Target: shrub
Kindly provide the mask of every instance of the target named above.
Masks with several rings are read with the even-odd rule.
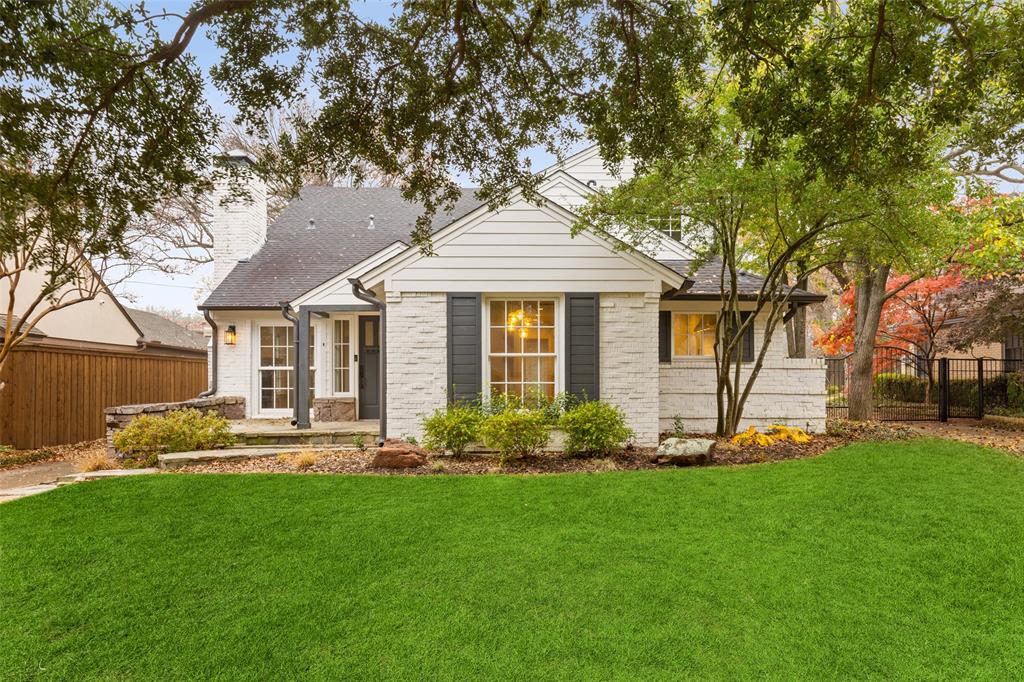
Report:
[[[360,451],[364,451],[366,448],[366,444],[364,436],[360,434],[357,434],[352,437],[352,445]]]
[[[769,429],[770,435],[777,441],[789,441],[800,444],[811,442],[814,438],[798,427],[791,427],[784,425],[772,424]]]
[[[311,451],[302,451],[293,456],[291,460],[292,465],[299,469],[308,469],[315,465],[319,461],[320,456],[317,452]]]
[[[685,423],[683,419],[680,415],[673,416],[673,427],[672,436],[678,438],[685,438]]]
[[[1024,371],[1018,371],[1007,376],[1007,407],[1012,411],[1024,411]]]
[[[771,435],[758,432],[754,426],[750,426],[746,431],[732,437],[731,442],[738,445],[755,445],[759,447],[767,447],[773,444],[775,440]]]
[[[480,429],[484,416],[479,409],[471,406],[451,406],[446,409],[439,409],[424,420],[423,424],[425,436],[424,442],[426,447],[431,450],[448,451],[454,456],[460,456],[464,453],[466,446],[480,438]]]
[[[204,415],[196,409],[184,409],[171,412],[164,416],[141,415],[113,436],[114,447],[125,456],[125,464],[129,466],[155,466],[158,454],[213,449],[229,446],[236,440],[230,431],[227,420],[211,411]]]
[[[566,432],[566,454],[580,454],[585,453],[600,456],[606,456],[612,453],[633,436],[633,432],[626,426],[624,415],[620,409],[603,401],[597,400],[581,403],[569,410],[559,419],[559,426]]]
[[[481,425],[480,432],[486,446],[495,450],[499,453],[501,465],[510,457],[519,457],[533,454],[542,449],[547,444],[549,435],[542,412],[537,410],[522,409],[507,411],[487,416]]]
[[[895,373],[879,373],[874,377],[873,388],[873,396],[876,400],[883,401],[887,400],[899,402],[924,403],[927,385],[927,379],[913,376]]]
[[[117,468],[118,464],[111,458],[104,453],[93,453],[82,459],[78,464],[78,469],[83,472],[90,472],[102,470],[109,470]]]

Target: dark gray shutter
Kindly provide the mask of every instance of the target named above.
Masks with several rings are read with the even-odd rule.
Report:
[[[672,328],[671,311],[659,311],[659,327],[658,331],[659,351],[659,362],[671,362],[671,344]]]
[[[754,362],[754,324],[752,323],[745,329],[742,347],[743,352],[742,356],[743,362]],[[751,312],[741,313],[741,321],[745,322],[749,318],[754,314]]]
[[[449,293],[447,299],[448,403],[477,402],[482,391],[482,344],[481,295],[477,293]]]
[[[566,372],[566,391],[578,397],[592,399],[599,399],[599,293],[566,293],[566,315],[567,327],[565,336]]]

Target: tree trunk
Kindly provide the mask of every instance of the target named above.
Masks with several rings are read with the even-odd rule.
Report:
[[[849,396],[849,418],[853,420],[870,420],[873,415],[873,366],[875,343],[886,293],[886,285],[890,269],[888,265],[873,267],[868,263],[864,263],[860,266],[856,285],[856,308],[854,338],[854,348],[851,360],[851,370]]]

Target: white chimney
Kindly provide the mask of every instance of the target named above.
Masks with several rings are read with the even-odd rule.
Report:
[[[229,177],[217,178],[212,199],[212,224],[214,269],[212,287],[216,288],[240,260],[250,258],[265,242],[267,231],[267,195],[265,182],[253,171],[254,158],[245,151],[236,149],[227,152],[217,157],[214,162],[223,167],[230,166],[237,170],[238,179],[233,180]],[[248,197],[237,197],[238,190],[244,190]],[[232,188],[236,195],[232,197]]]

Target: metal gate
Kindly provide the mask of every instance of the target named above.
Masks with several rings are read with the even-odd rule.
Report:
[[[1018,360],[959,358],[928,358],[899,347],[882,346],[875,349],[872,372],[873,419],[879,421],[946,421],[949,417],[980,418],[988,413],[1024,410],[1024,362]],[[852,357],[847,356],[826,359],[827,413],[828,418],[847,418]]]

